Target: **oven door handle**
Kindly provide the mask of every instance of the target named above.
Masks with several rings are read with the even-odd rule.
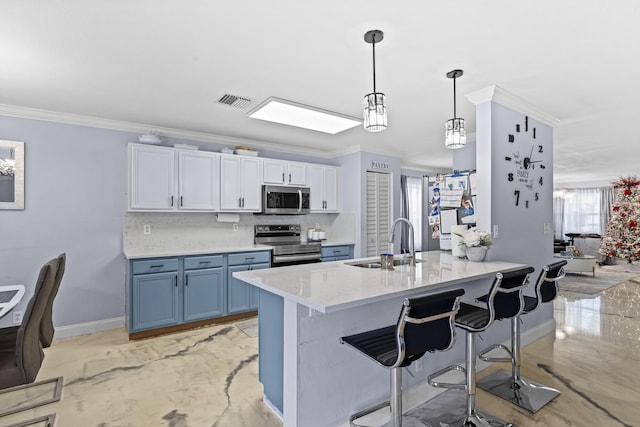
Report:
[[[302,255],[295,255],[277,256],[273,256],[272,263],[273,264],[284,262],[290,262],[310,260],[321,260],[321,254],[308,254]]]
[[[299,203],[298,212],[301,212],[302,210],[302,193],[301,189],[298,189]]]

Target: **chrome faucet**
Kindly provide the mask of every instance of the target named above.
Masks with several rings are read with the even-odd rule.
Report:
[[[414,266],[416,265],[415,253],[414,238],[414,229],[412,223],[408,219],[400,217],[395,220],[391,228],[388,239],[388,243],[393,243],[395,238],[394,232],[396,225],[400,222],[405,222],[409,227],[410,234],[410,238],[409,242],[410,244],[409,248],[411,260],[411,265]]]

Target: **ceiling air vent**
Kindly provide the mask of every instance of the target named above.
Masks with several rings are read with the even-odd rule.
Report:
[[[226,105],[235,108],[241,109],[245,107],[253,101],[248,98],[240,96],[229,94],[225,94],[218,99],[218,103]]]

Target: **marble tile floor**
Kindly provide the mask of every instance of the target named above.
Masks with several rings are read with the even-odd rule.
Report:
[[[133,427],[158,426],[181,427],[275,427],[283,425],[262,402],[262,388],[257,378],[257,341],[254,324],[244,323],[220,325],[138,341],[129,341],[123,329],[55,341],[45,352],[46,356],[38,380],[63,375],[65,383],[61,402],[0,418],[0,427],[38,416],[56,412],[56,427]],[[640,284],[629,281],[594,295],[581,294],[562,295],[553,302],[557,328],[555,336],[550,334],[524,348],[522,375],[559,389],[563,394],[533,415],[481,390],[477,392],[478,407],[520,427],[557,426],[640,426],[640,320]],[[493,365],[480,373],[481,377],[508,365]]]

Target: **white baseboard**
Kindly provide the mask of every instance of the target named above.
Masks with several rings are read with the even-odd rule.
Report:
[[[125,316],[120,317],[89,322],[77,324],[58,327],[55,327],[54,339],[58,339],[90,334],[125,327]]]

